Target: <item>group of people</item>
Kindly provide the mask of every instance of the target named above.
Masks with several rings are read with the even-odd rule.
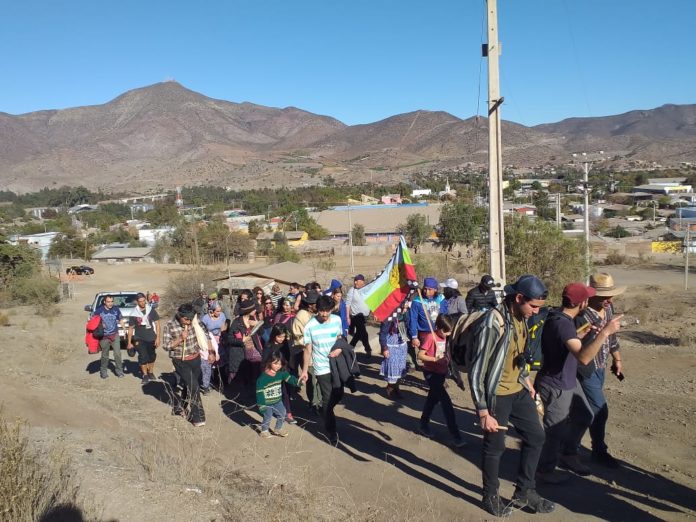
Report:
[[[621,316],[614,315],[612,298],[624,292],[607,273],[593,274],[588,285],[578,282],[566,285],[559,309],[546,308],[547,288],[539,278],[529,274],[506,286],[501,300],[496,293],[494,279],[487,274],[464,297],[455,278],[441,282],[426,276],[419,291],[379,326],[379,343],[382,355],[380,374],[386,382],[386,397],[395,400],[401,399],[400,385],[408,372],[421,368],[428,390],[417,431],[431,439],[430,417],[439,403],[454,447],[465,445],[447,387],[447,377],[459,377],[452,364],[452,333],[475,312],[477,319],[467,327],[467,363],[468,381],[478,425],[483,432],[482,455],[483,507],[494,516],[509,516],[513,505],[544,513],[554,510],[554,504],[536,493],[536,483],[560,484],[569,478],[556,468],[560,467],[582,476],[591,471],[578,455],[581,438],[589,428],[592,441],[592,459],[602,466],[617,467],[620,463],[608,452],[605,437],[608,409],[603,390],[608,359],[613,374],[623,379],[622,359],[617,338]],[[209,393],[214,374],[221,388],[235,380],[254,391],[262,418],[259,434],[264,438],[288,436],[283,424],[296,422],[293,412],[300,396],[298,389],[304,386],[308,408],[322,419],[326,437],[333,445],[339,441],[334,408],[342,399],[346,385],[355,392],[355,379],[360,373],[354,348],[362,342],[367,362],[373,353],[366,324],[371,313],[364,300],[365,276],[357,274],[344,300],[343,284],[336,279],[324,290],[318,283],[292,284],[285,295],[277,284],[267,293],[261,288],[241,291],[234,307],[227,296],[201,294],[195,301],[179,306],[175,315],[161,326],[158,314],[143,294],[128,327],[128,347],[137,350],[144,385],[152,379],[157,346],[169,354],[182,387],[173,404],[173,413],[185,416],[195,426],[205,425],[205,413],[200,395]],[[522,442],[516,487],[510,503],[499,495],[499,468],[509,424],[513,425]],[[105,328],[102,377],[115,330],[118,339],[119,311],[108,298],[100,310]],[[540,342],[544,361],[535,377],[529,368],[530,324],[543,325]],[[119,356],[116,375],[123,375]]]

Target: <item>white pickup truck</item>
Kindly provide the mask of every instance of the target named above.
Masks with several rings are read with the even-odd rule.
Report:
[[[134,313],[137,305],[136,301],[138,292],[132,291],[115,291],[113,292],[103,292],[97,293],[91,305],[85,305],[84,310],[90,313],[90,318],[94,311],[102,305],[105,297],[109,295],[113,296],[114,300],[114,305],[119,308],[126,324],[125,328],[119,325],[119,334],[121,341],[121,347],[125,349],[127,342],[127,336],[128,320]]]

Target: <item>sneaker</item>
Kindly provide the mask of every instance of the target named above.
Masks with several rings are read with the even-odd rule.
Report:
[[[560,472],[556,470],[553,470],[548,472],[536,472],[536,478],[537,482],[552,485],[556,485],[564,483],[571,478],[568,474]]]
[[[148,376],[149,381],[152,382],[157,380],[157,379],[154,373],[149,373]]]
[[[147,374],[146,374],[142,377],[141,381],[141,385],[144,385],[149,383],[150,381],[149,375]]]
[[[281,428],[282,429],[273,429],[271,433],[276,436],[281,437],[287,437],[289,434],[289,432]]]
[[[285,422],[289,423],[287,424],[296,425],[297,423],[297,421],[292,414],[287,414],[286,419],[285,417]]]
[[[200,393],[203,395],[208,395],[210,392],[210,388],[208,387],[201,387],[200,389]]]
[[[606,451],[592,451],[592,460],[605,467],[615,469],[620,467],[620,461],[612,456]]]
[[[261,438],[268,439],[272,437],[271,433],[267,430],[263,430],[259,432],[259,435]]]
[[[460,436],[453,438],[453,446],[456,448],[461,448],[467,445],[467,442]]]
[[[339,441],[338,434],[334,432],[329,434],[329,441],[331,445],[337,445]]]
[[[509,504],[504,503],[497,493],[492,495],[488,495],[483,497],[483,508],[489,513],[497,517],[509,517],[512,513],[512,509]]]
[[[101,372],[100,370],[100,375],[101,379],[107,379],[108,377],[108,372],[103,370]]]
[[[115,373],[116,377],[119,378],[123,378],[125,376],[123,371],[121,370],[116,370]]]
[[[542,498],[533,488],[526,491],[516,490],[512,498],[512,502],[515,507],[520,508],[528,507],[533,513],[549,513],[555,510],[555,504],[549,500]]]
[[[197,421],[199,422],[194,422],[193,425],[195,427],[200,427],[205,426],[206,422],[204,421]]]
[[[418,430],[419,434],[420,434],[425,437],[430,439],[434,436],[433,435],[429,427],[430,426],[424,425],[426,426],[421,425]]]
[[[562,455],[559,460],[559,465],[563,468],[568,470],[580,476],[587,476],[591,474],[590,468],[581,462],[578,455]]]

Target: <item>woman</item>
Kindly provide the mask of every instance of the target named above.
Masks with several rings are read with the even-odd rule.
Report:
[[[260,373],[260,365],[262,358],[263,346],[258,333],[250,334],[257,321],[253,316],[256,310],[255,301],[251,299],[240,302],[240,313],[229,326],[230,333],[227,337],[229,382],[233,379],[242,366],[247,370],[242,372],[244,385],[254,384]]]
[[[400,314],[382,322],[379,333],[379,342],[381,347],[383,358],[379,375],[383,376],[387,383],[386,392],[387,397],[391,399],[398,399],[402,398],[399,388],[400,381],[406,373],[407,369],[407,364],[408,346],[406,340],[408,338],[403,321],[403,315]]]
[[[331,313],[337,315],[341,318],[343,336],[347,339],[349,327],[349,322],[346,303],[343,299],[343,292],[340,286],[333,289],[331,295],[335,303],[335,306]]]
[[[260,318],[262,315],[264,307],[264,302],[265,296],[264,292],[262,288],[257,286],[253,288],[253,294],[256,306],[257,318]]]
[[[214,347],[219,346],[222,334],[227,328],[227,318],[223,312],[220,303],[216,301],[213,309],[209,310],[208,314],[202,317],[201,322],[215,341]],[[207,354],[203,355],[201,359],[202,381],[201,393],[205,395],[210,392],[210,383],[214,364],[219,360],[216,349],[214,352],[215,357],[208,360]]]
[[[275,316],[273,321],[274,325],[281,324],[290,330],[292,322],[295,316],[294,304],[294,300],[289,297],[282,300],[280,310]]]
[[[262,360],[267,361],[276,354],[280,355],[282,362],[282,366],[288,370],[290,374],[296,377],[298,376],[297,368],[290,368],[289,363],[291,359],[290,354],[290,335],[288,330],[283,324],[276,324],[271,329],[268,343],[265,346]],[[285,420],[291,424],[297,424],[291,411],[291,391],[285,382],[282,386],[282,401],[287,413]]]
[[[273,321],[275,317],[275,308],[272,300],[270,296],[266,296],[263,303],[264,305],[260,319],[264,324],[262,328],[262,338],[265,344],[268,342],[271,329],[273,325]]]

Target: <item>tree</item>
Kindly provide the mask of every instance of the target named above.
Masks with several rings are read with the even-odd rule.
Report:
[[[41,258],[38,250],[25,245],[11,245],[3,242],[0,246],[0,281],[3,287],[7,286],[13,278],[24,278],[29,277],[40,271]]]
[[[408,247],[413,249],[414,253],[418,253],[419,248],[427,238],[431,235],[433,228],[432,226],[428,224],[425,216],[421,214],[412,214],[407,217],[406,223],[402,224],[397,227],[397,231],[405,237]]]
[[[584,280],[584,238],[568,238],[553,223],[521,217],[505,221],[505,256],[507,281],[513,281],[523,274],[534,274],[542,279],[550,291],[560,301],[561,290],[568,282]],[[486,259],[482,264],[485,270],[488,264]]]
[[[166,226],[176,226],[182,221],[177,207],[172,202],[159,202],[155,204],[154,209],[145,213],[145,218],[153,227]]]
[[[251,220],[248,225],[248,233],[250,238],[255,239],[259,234],[263,232],[263,223],[257,220]]]
[[[609,237],[618,238],[622,238],[627,237],[631,235],[627,230],[622,227],[617,225],[615,228],[605,233],[605,236]]]
[[[59,234],[53,239],[47,255],[51,258],[73,258],[77,257],[87,260],[91,259],[94,249],[89,240],[64,234]]]
[[[437,229],[438,235],[438,245],[450,252],[454,246],[458,244],[472,245],[480,236],[480,230],[486,221],[485,209],[460,202],[446,203],[442,208]]]
[[[352,237],[352,244],[355,246],[366,246],[365,229],[362,224],[355,224],[352,229],[351,233]]]

